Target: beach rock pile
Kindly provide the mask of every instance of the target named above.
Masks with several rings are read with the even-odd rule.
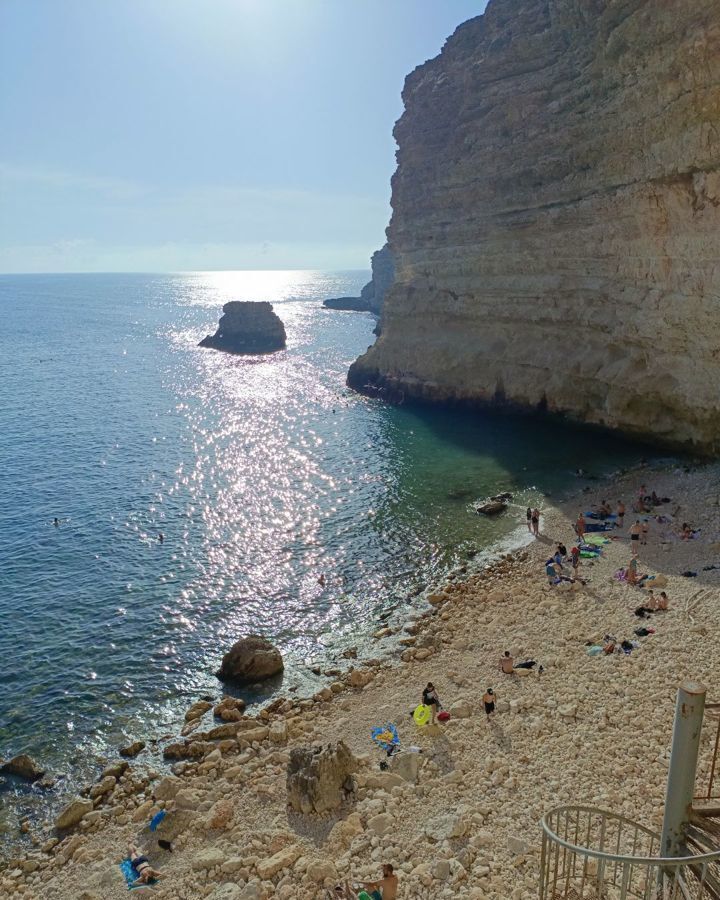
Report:
[[[282,656],[279,650],[263,637],[258,635],[250,635],[237,641],[223,657],[220,667],[216,674],[219,679],[244,684],[249,684],[262,681],[282,673],[284,666]]]
[[[287,772],[287,784],[288,802],[293,809],[306,814],[314,812],[323,813],[338,808],[341,804],[345,795],[353,791],[352,775],[358,770],[358,763],[344,742],[340,741],[335,745],[329,745],[324,748],[298,748],[291,752]]]
[[[239,354],[260,354],[274,352],[286,348],[286,335],[283,323],[273,310],[272,306],[269,302],[232,301],[223,305],[223,313],[217,331],[212,335],[207,335],[198,346]]]

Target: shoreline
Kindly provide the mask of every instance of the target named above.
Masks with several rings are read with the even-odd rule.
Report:
[[[186,810],[192,821],[173,842],[177,851],[161,860],[169,878],[152,891],[157,897],[212,897],[225,882],[239,887],[226,896],[315,898],[323,880],[373,875],[381,858],[393,862],[400,873],[403,897],[419,896],[431,885],[438,897],[528,898],[535,895],[541,815],[560,802],[596,803],[657,829],[664,789],[675,689],[684,676],[706,682],[709,700],[720,697],[720,572],[701,570],[719,556],[720,465],[691,470],[640,468],[548,504],[538,541],[430,595],[430,604],[414,623],[405,623],[394,663],[368,660],[309,699],[277,699],[253,719],[256,740],[212,738],[200,756],[176,763],[174,776],[123,774],[63,842],[0,864],[0,884],[11,896],[60,897],[110,900],[124,895],[117,866],[125,846],[159,808]],[[609,631],[630,635],[643,621],[631,614],[642,592],[613,580],[614,570],[629,561],[629,540],[612,541],[602,559],[580,570],[591,581],[578,591],[549,588],[541,563],[554,539],[569,541],[578,499],[588,504],[623,490],[629,508],[630,487],[641,479],[683,508],[681,515],[702,528],[700,541],[676,542],[663,527],[651,528],[650,543],[640,551],[641,568],[667,575],[671,609],[652,618],[656,633],[640,639],[641,647],[628,656],[590,658],[583,644]],[[286,809],[284,780],[288,748],[343,739],[364,761],[357,777],[356,801],[333,816],[300,823]],[[370,728],[386,721],[396,722],[403,744],[417,742],[424,750],[420,783],[379,787],[378,756],[369,739]],[[456,714],[435,735],[415,728],[408,716],[427,680],[433,680],[446,707],[464,703],[470,715]],[[543,676],[500,676],[496,661],[504,649],[537,659],[546,668]],[[480,708],[480,693],[493,684],[499,700],[496,723],[489,727]],[[292,847],[301,855],[266,879],[264,861]],[[233,808],[229,824],[210,827],[211,811],[227,799]],[[678,574],[688,561],[697,560],[698,579],[683,578]],[[371,823],[382,812],[393,826],[380,834]],[[449,815],[458,834],[440,834]],[[213,727],[206,712],[201,728]],[[212,866],[197,862],[203,852]]]

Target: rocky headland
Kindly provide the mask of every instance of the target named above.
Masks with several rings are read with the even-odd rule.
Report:
[[[164,745],[165,762],[146,751],[132,761],[114,760],[63,810],[53,829],[30,828],[33,849],[0,865],[0,896],[28,900],[120,900],[128,895],[119,865],[130,842],[139,843],[166,877],[150,891],[159,900],[316,900],[340,880],[374,878],[382,862],[391,862],[399,873],[402,900],[536,900],[540,855],[540,817],[562,803],[585,803],[612,810],[657,831],[661,820],[677,684],[689,676],[706,684],[710,701],[720,697],[720,569],[710,568],[720,547],[720,466],[688,472],[681,469],[637,470],[542,510],[540,539],[477,572],[460,575],[427,596],[427,608],[404,625],[378,631],[376,659],[339,661],[337,673],[312,697],[280,696],[252,717],[235,697],[198,701],[188,710],[180,733]],[[571,546],[576,512],[609,497],[635,497],[640,482],[670,498],[675,523],[651,521],[648,542],[639,551],[641,571],[652,573],[670,596],[670,609],[640,621],[633,612],[647,593],[615,578],[615,571],[629,561],[631,546],[623,529],[596,560],[582,560],[582,584],[550,587],[543,562],[558,540]],[[446,724],[418,729],[409,715],[430,680],[451,716]],[[372,727],[394,722],[404,747],[419,746],[421,753],[402,753],[389,761],[371,742]],[[632,653],[592,656],[587,650],[607,633],[637,641]],[[539,661],[544,670],[500,674],[498,660],[504,650]],[[706,728],[701,746],[699,779],[705,785],[712,757],[713,728]],[[496,722],[487,723],[480,696],[491,685],[497,696]],[[700,528],[698,539],[685,541],[677,536],[678,521]],[[167,813],[155,832],[148,827],[153,816]],[[635,639],[637,625],[655,629]],[[524,508],[508,510],[524,523]]]
[[[490,0],[485,14],[460,26],[437,57],[420,66],[407,79],[403,95],[405,110],[396,127],[398,166],[392,185],[393,216],[387,233],[397,275],[385,302],[381,338],[350,368],[350,386],[387,396],[557,412],[572,418],[715,454],[720,448],[720,361],[714,336],[720,327],[720,8],[714,0],[677,4],[654,0],[598,3],[594,0]]]
[[[371,259],[372,279],[362,288],[360,297],[352,297],[332,298],[324,301],[323,306],[330,309],[371,312],[378,317],[382,316],[385,297],[392,285],[395,271],[392,255],[387,244],[374,253]]]
[[[283,323],[273,310],[272,305],[268,302],[232,301],[223,305],[223,314],[220,319],[217,331],[212,335],[207,335],[198,346],[239,354],[264,354],[286,349],[286,335]]]

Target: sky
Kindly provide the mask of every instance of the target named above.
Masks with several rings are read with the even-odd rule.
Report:
[[[392,126],[402,112],[401,91],[406,74],[439,51],[458,24],[484,11],[485,0],[0,0],[0,272],[181,271],[220,269],[368,269],[370,253],[382,245],[390,214],[390,179],[396,163]]]

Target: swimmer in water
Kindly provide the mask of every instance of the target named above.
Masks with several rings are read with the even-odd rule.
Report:
[[[321,574],[318,578],[317,581],[320,586],[324,587],[326,583],[325,575]]]
[[[53,521],[53,525],[56,527],[59,527],[60,523],[59,519],[56,516]]]
[[[158,535],[158,540],[160,544],[163,544],[164,542],[164,536],[162,532],[161,531]]]

